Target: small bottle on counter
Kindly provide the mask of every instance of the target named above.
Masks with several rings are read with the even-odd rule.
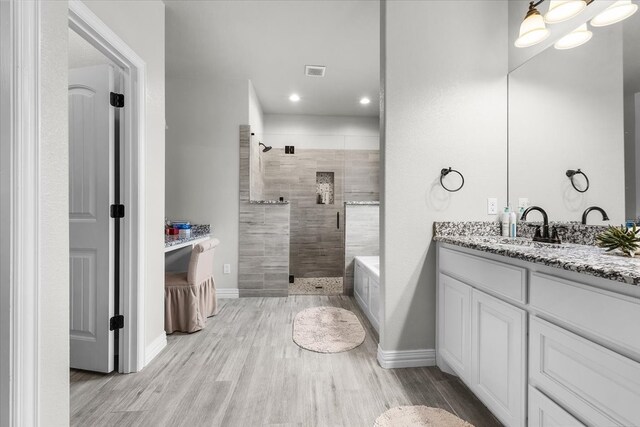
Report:
[[[505,207],[501,216],[501,235],[504,237],[509,237],[510,233],[510,228],[509,215],[510,215],[508,207]]]
[[[509,219],[509,236],[513,238],[517,237],[517,216],[515,212],[510,208]]]

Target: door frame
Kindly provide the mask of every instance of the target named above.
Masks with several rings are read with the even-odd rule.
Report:
[[[146,63],[118,36],[83,3],[79,0],[69,0],[69,28],[77,33],[116,64],[123,69],[124,83],[122,90],[126,95],[125,105],[120,112],[123,128],[121,141],[122,169],[122,202],[125,206],[125,216],[122,220],[120,241],[121,245],[120,312],[125,318],[125,323],[119,337],[119,362],[118,371],[122,373],[138,372],[145,364],[144,307],[145,264],[145,168],[146,140],[145,133]]]
[[[2,71],[0,75],[0,153],[0,219],[9,225],[8,232],[0,241],[0,425],[38,425],[39,396],[38,387],[40,381],[39,356],[40,327],[39,320],[41,283],[39,245],[42,234],[39,206],[40,196],[39,180],[40,114],[39,108],[40,36],[40,1],[0,0]]]

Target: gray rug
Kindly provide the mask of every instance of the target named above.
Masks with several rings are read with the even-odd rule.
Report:
[[[415,427],[473,427],[473,425],[459,418],[443,409],[424,406],[402,406],[392,408],[385,412],[376,419],[374,427],[406,427],[410,426]]]
[[[293,341],[299,346],[305,349],[321,353],[334,353],[343,352],[358,347],[365,340],[365,331],[355,314],[347,310],[334,307],[314,307],[298,312],[294,320],[293,329]]]

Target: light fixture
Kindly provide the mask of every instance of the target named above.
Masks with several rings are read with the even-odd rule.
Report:
[[[359,103],[365,105],[370,103],[370,99],[366,97],[362,97],[364,98],[361,98],[359,102],[361,102]]]
[[[293,102],[298,102],[300,100],[300,96],[299,95],[295,93],[290,95],[289,100]]]
[[[589,41],[592,37],[592,32],[588,30],[586,23],[581,25],[573,31],[560,39],[554,44],[555,49],[564,50],[574,48],[584,44]]]
[[[531,1],[529,5],[529,9],[520,27],[519,36],[515,43],[515,47],[522,48],[532,46],[545,40],[550,34],[548,29],[546,28],[544,20],[536,8],[543,0],[542,0],[537,3]]]
[[[549,11],[545,14],[544,19],[546,23],[553,24],[568,20],[576,16],[586,8],[587,4],[586,0],[550,0]]]
[[[610,25],[621,21],[631,16],[638,10],[638,4],[633,4],[631,0],[619,0],[607,8],[591,20],[591,25],[595,27],[600,27]]]

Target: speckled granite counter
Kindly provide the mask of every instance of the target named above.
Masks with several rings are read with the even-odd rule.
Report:
[[[567,243],[556,245],[534,242],[527,238],[517,238],[513,239],[497,236],[467,236],[435,235],[434,240],[443,243],[459,246],[539,264],[625,283],[640,286],[640,258],[630,258],[614,253],[607,253],[604,249],[594,246],[582,245]]]
[[[210,225],[192,225],[191,234],[189,237],[181,237],[178,235],[165,235],[165,252],[166,252],[187,246],[195,241],[210,237]]]

